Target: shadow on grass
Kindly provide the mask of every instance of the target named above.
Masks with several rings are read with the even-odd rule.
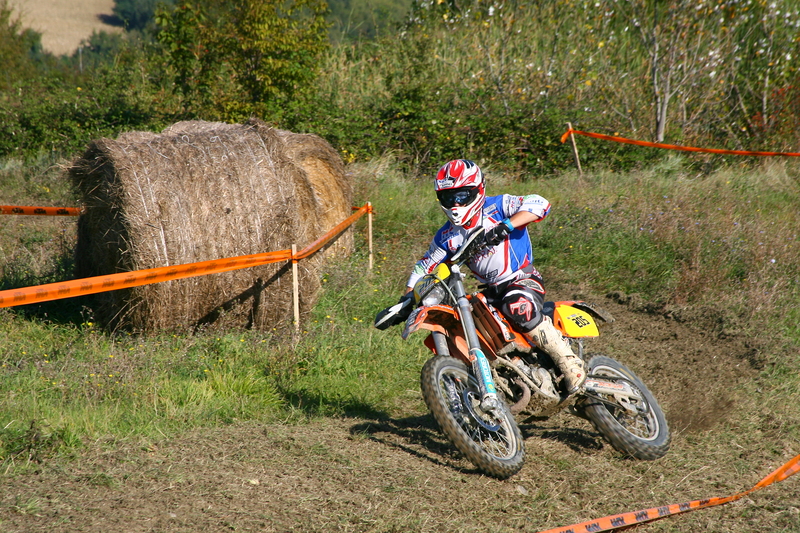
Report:
[[[39,320],[59,325],[66,325],[70,324],[77,325],[87,321],[94,321],[93,312],[89,306],[91,302],[87,296],[80,296],[71,298],[11,307],[12,312],[18,316],[27,320]]]
[[[578,453],[585,454],[596,452],[602,450],[604,445],[599,434],[593,431],[581,428],[561,427],[544,427],[539,425],[525,424],[519,425],[524,439],[543,439],[561,443]]]
[[[431,414],[399,419],[382,418],[363,422],[351,427],[350,433],[356,435],[365,435],[374,441],[399,450],[421,459],[465,473],[484,475],[481,471],[467,463],[455,447],[441,432]],[[583,454],[593,453],[602,449],[604,445],[597,433],[579,428],[547,427],[538,425],[525,424],[519,426],[524,439],[544,439],[562,443],[574,451]]]
[[[367,403],[320,393],[316,392],[289,390],[279,386],[277,391],[289,405],[295,410],[310,416],[339,416],[368,419],[383,419],[388,418],[388,414]]]
[[[424,415],[397,419],[386,418],[367,421],[351,426],[350,433],[354,435],[365,435],[374,441],[402,451],[408,454],[436,465],[447,467],[463,473],[476,474],[482,474],[482,472],[465,461],[459,452],[443,435],[431,415]]]

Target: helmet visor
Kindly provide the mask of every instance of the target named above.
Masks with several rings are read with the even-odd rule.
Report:
[[[477,198],[479,191],[477,187],[465,187],[463,188],[449,189],[437,192],[437,196],[441,205],[446,208],[450,208],[458,206],[465,206],[470,204]]]

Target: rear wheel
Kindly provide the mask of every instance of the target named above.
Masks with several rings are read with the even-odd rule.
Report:
[[[664,456],[668,451],[671,439],[666,419],[660,407],[650,391],[634,373],[624,365],[606,356],[595,356],[588,362],[588,378],[621,378],[640,393],[641,399],[635,400],[626,397],[621,399],[611,395],[599,395],[600,399],[589,397],[582,401],[580,406],[591,423],[616,450],[642,460],[653,460]]]
[[[525,452],[521,433],[507,406],[503,403],[499,408],[491,412],[485,412],[480,407],[480,394],[477,380],[469,373],[466,364],[448,356],[438,355],[425,362],[421,376],[421,387],[424,400],[443,432],[464,455],[483,472],[498,478],[507,478],[518,472],[523,467]]]

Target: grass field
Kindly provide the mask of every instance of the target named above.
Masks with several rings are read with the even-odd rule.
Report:
[[[798,222],[785,214],[798,212],[798,167],[781,163],[702,176],[684,172],[679,161],[631,174],[588,173],[527,182],[489,172],[489,192],[539,192],[555,206],[548,220],[531,229],[535,248],[552,299],[584,298],[600,304],[617,318],[589,348],[624,361],[649,385],[665,411],[674,435],[671,452],[659,462],[634,462],[619,455],[584,421],[563,413],[545,421],[521,421],[529,459],[520,474],[504,482],[483,477],[441,437],[419,396],[418,373],[428,354],[419,337],[401,341],[398,331],[377,332],[370,325],[376,310],[395,302],[409,268],[443,218],[425,181],[403,176],[388,159],[350,166],[357,186],[356,205],[369,200],[375,205],[376,269],[367,273],[362,226],[357,229],[357,253],[325,271],[323,296],[300,338],[252,331],[112,335],[95,328],[90,310],[70,299],[31,309],[0,310],[0,442],[2,449],[0,531],[88,531],[536,531],[615,513],[730,494],[745,490],[800,451],[800,351],[798,347]],[[800,479],[793,478],[732,504],[639,527],[649,533],[800,531]],[[2,280],[26,285],[56,276],[70,245],[71,227],[5,216],[0,221]],[[69,203],[71,193],[48,161],[36,168],[3,167],[0,184],[13,201]]]

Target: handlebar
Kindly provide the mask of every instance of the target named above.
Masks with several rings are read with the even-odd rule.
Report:
[[[451,257],[451,263],[461,266],[468,261],[480,250],[486,246],[485,239],[485,231],[483,227],[480,227],[468,235],[465,241],[456,253]]]

